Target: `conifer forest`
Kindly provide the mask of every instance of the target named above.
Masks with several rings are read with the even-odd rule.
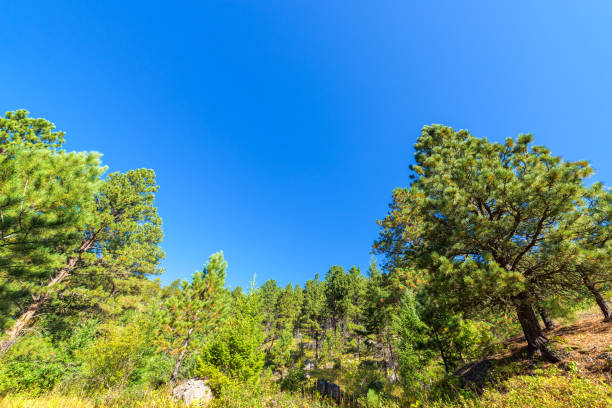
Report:
[[[25,110],[13,110],[0,119],[0,407],[183,407],[187,406],[240,407],[612,407],[612,316],[608,302],[612,297],[612,189],[595,175],[590,161],[569,161],[538,143],[537,135],[521,134],[496,143],[482,135],[437,124],[424,126],[415,139],[409,179],[388,193],[388,212],[378,219],[378,235],[371,236],[371,261],[367,269],[348,264],[313,270],[310,279],[282,284],[273,279],[260,282],[256,276],[242,287],[230,287],[226,281],[231,269],[222,251],[202,255],[200,271],[181,271],[184,278],[163,284],[163,207],[156,204],[158,186],[154,169],[137,168],[121,172],[105,166],[92,141],[88,153],[66,150],[71,129],[57,129],[50,118],[39,118]]]

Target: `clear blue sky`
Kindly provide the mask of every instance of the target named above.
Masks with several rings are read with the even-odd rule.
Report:
[[[223,249],[229,264],[228,284],[246,286],[255,273],[259,284],[272,277],[282,284],[302,282],[334,264],[368,266],[370,246],[377,235],[376,219],[384,217],[393,187],[407,185],[413,144],[423,125],[439,122],[496,140],[531,131],[537,141],[568,159],[590,159],[597,172],[594,178],[610,184],[612,177],[612,7],[608,1],[495,2],[489,1],[255,1],[135,2],[125,1],[20,1],[4,2],[0,16],[0,111],[25,108],[68,132],[68,150],[99,150],[112,171],[148,166],[156,171],[160,187],[157,203],[164,222],[166,254],[164,283],[193,274],[212,252]]]

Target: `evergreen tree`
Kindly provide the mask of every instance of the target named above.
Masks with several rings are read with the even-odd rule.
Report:
[[[247,382],[257,381],[265,360],[265,354],[261,348],[265,337],[263,321],[261,314],[261,298],[255,291],[252,286],[247,296],[242,296],[237,299],[232,309],[232,315],[224,321],[219,329],[204,345],[201,354],[198,358],[198,374],[203,376],[214,377],[214,370],[229,378]]]
[[[80,210],[84,217],[80,233],[80,242],[70,249],[66,248],[66,259],[64,266],[54,272],[38,289],[33,301],[24,310],[9,329],[0,349],[3,353],[11,346],[40,309],[51,301],[70,302],[76,297],[85,301],[90,300],[100,305],[109,298],[120,299],[118,295],[131,292],[137,295],[141,288],[150,284],[146,276],[161,273],[157,265],[164,254],[159,247],[162,238],[161,221],[154,206],[154,195],[157,190],[154,172],[148,169],[130,170],[126,174],[114,173],[99,187],[99,191],[84,204]]]
[[[317,273],[314,279],[306,282],[304,292],[304,298],[301,315],[300,324],[304,331],[315,340],[315,361],[319,361],[319,353],[321,342],[325,332],[326,308],[326,300],[324,286],[323,282],[319,281],[319,276]]]
[[[277,340],[269,349],[270,359],[275,366],[280,367],[286,367],[289,361],[294,331],[294,325],[299,316],[300,310],[300,306],[294,292],[292,285],[288,284],[280,293],[276,304],[274,320],[275,320],[273,337]]]
[[[0,276],[0,309],[6,317],[11,316],[17,318],[11,322],[3,318],[0,324],[6,331],[0,346],[0,354],[4,354],[12,345],[40,308],[57,290],[66,265],[73,256],[72,252],[81,239],[84,224],[94,209],[92,199],[99,185],[99,178],[104,169],[99,165],[99,155],[95,153],[67,153],[59,149],[63,142],[63,132],[55,132],[53,124],[43,119],[29,118],[26,111],[8,112],[5,118],[0,120],[0,265],[3,272]]]
[[[268,280],[258,289],[258,293],[261,299],[261,304],[264,321],[265,330],[267,335],[266,342],[271,342],[272,346],[274,342],[276,333],[275,326],[275,322],[277,311],[278,299],[282,290],[277,284],[276,280]]]
[[[600,309],[605,321],[612,322],[612,314],[601,292],[601,287],[607,287],[612,281],[612,190],[604,188],[602,184],[596,182],[585,195],[585,204],[577,208],[576,213],[579,225],[577,229],[579,251],[574,265],[564,277],[576,286],[583,284],[594,298]]]
[[[299,284],[296,284],[293,289],[294,299],[294,306],[293,306],[295,310],[293,318],[294,318],[293,325],[296,336],[302,337],[300,332],[301,328],[301,314],[303,309],[304,299],[304,289],[301,288]]]
[[[419,374],[433,359],[436,353],[431,350],[430,343],[431,338],[429,334],[429,328],[421,319],[417,310],[417,303],[414,295],[412,291],[406,291],[400,307],[399,312],[394,318],[392,326],[394,332],[397,336],[397,348],[399,372],[403,384],[408,387],[412,387],[419,383],[421,379]],[[447,363],[442,354],[445,366]]]
[[[94,199],[95,205],[95,212],[86,223],[83,241],[77,251],[80,255],[75,263],[74,272],[70,279],[70,285],[80,291],[85,290],[105,312],[116,313],[134,304],[145,291],[151,291],[149,276],[163,273],[158,264],[165,255],[160,247],[163,236],[161,220],[154,205],[155,195],[158,189],[153,170],[147,169],[137,169],[121,173],[111,173],[100,188]],[[75,294],[69,289],[62,292],[63,300]]]
[[[466,131],[456,132],[449,128],[437,125],[424,128],[415,146],[414,181],[409,189],[396,189],[390,213],[382,223],[382,233],[377,245],[378,250],[388,255],[392,263],[399,264],[418,261],[428,274],[431,293],[455,308],[465,310],[512,305],[515,309],[531,352],[542,353],[552,361],[559,358],[546,347],[548,339],[544,336],[533,308],[536,296],[546,296],[550,278],[563,272],[569,263],[564,247],[574,234],[572,227],[566,223],[570,214],[580,202],[584,190],[582,181],[593,172],[586,162],[565,162],[540,146],[529,147],[533,137],[521,134],[516,141],[509,138],[504,145],[473,137]]]
[[[354,266],[349,269],[347,276],[349,285],[349,292],[347,299],[346,330],[350,333],[356,334],[357,340],[357,352],[359,353],[362,334],[365,334],[364,317],[364,306],[367,280],[361,273],[360,269]]]
[[[276,329],[277,333],[287,331],[293,334],[294,328],[294,324],[298,317],[299,316],[300,310],[298,299],[295,295],[292,285],[288,284],[281,292],[278,298],[276,307],[275,320]]]
[[[209,334],[223,317],[228,305],[229,295],[224,287],[227,264],[224,260],[222,251],[210,256],[208,262],[202,271],[195,273],[191,283],[184,279],[173,295],[166,300],[163,316],[164,323],[162,328],[163,334],[160,340],[161,349],[167,350],[173,355],[178,355],[169,381],[173,382],[177,379],[181,365],[187,354],[191,351],[193,338]]]
[[[399,301],[396,293],[399,292],[394,287],[394,281],[389,274],[383,274],[377,265],[375,260],[371,259],[368,273],[369,276],[365,290],[366,294],[364,307],[365,323],[366,332],[374,337],[377,343],[382,345],[383,358],[387,375],[389,375],[389,369],[395,370],[395,358],[393,350],[392,327],[394,319],[398,312]]]
[[[342,324],[342,329],[344,330],[345,319],[349,308],[349,300],[350,284],[347,276],[342,267],[335,265],[330,268],[325,277],[325,293],[327,306],[331,320],[331,324],[334,329],[334,332],[337,332],[338,326]]]

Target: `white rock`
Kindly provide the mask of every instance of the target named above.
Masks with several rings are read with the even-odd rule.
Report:
[[[197,379],[191,379],[184,382],[173,389],[173,394],[174,398],[182,400],[189,406],[192,404],[196,403],[196,406],[207,406],[209,402],[213,399],[213,395],[212,391],[205,381]]]

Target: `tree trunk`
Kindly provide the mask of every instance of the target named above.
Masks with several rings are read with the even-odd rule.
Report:
[[[319,340],[320,336],[316,334],[315,339],[315,364],[318,364],[319,358]]]
[[[553,330],[556,326],[552,319],[550,317],[545,309],[541,308],[539,308],[539,313],[545,326],[545,330],[548,331]]]
[[[389,376],[389,367],[387,353],[386,340],[385,336],[381,332],[380,338],[380,342],[382,345],[382,357],[384,365],[385,371],[385,377],[388,378]]]
[[[18,317],[10,328],[5,332],[5,337],[0,343],[0,356],[3,356],[17,341],[22,332],[29,324],[39,310],[50,297],[49,293],[46,292],[34,298],[34,302]],[[50,280],[46,286],[47,289],[62,282],[73,270],[80,258],[80,254],[84,251],[79,250],[79,255],[68,259],[67,265],[63,268]]]
[[[182,345],[182,349],[175,364],[174,369],[172,375],[170,379],[170,383],[173,384],[178,376],[179,370],[184,358],[191,339],[191,337],[192,333],[194,329],[193,327],[188,330],[187,336]]]
[[[547,345],[549,341],[544,335],[532,306],[528,299],[527,295],[521,294],[514,299],[518,318],[524,333],[528,346],[528,352],[529,356],[540,355],[552,362],[557,362],[561,360],[558,354],[548,348]]]
[[[604,317],[604,321],[608,322],[612,321],[612,317],[608,306],[605,300],[601,294],[596,288],[595,285],[585,273],[581,273],[583,280],[585,285],[593,295]]]
[[[437,346],[444,364],[446,374],[450,374],[451,372],[451,367],[450,362],[447,357],[444,351],[444,348],[439,338],[437,331],[434,329],[433,331]]]
[[[387,344],[389,356],[389,365],[391,368],[391,374],[390,379],[393,384],[397,381],[397,377],[396,366],[395,358],[392,347],[392,343],[389,332],[387,332]]]

